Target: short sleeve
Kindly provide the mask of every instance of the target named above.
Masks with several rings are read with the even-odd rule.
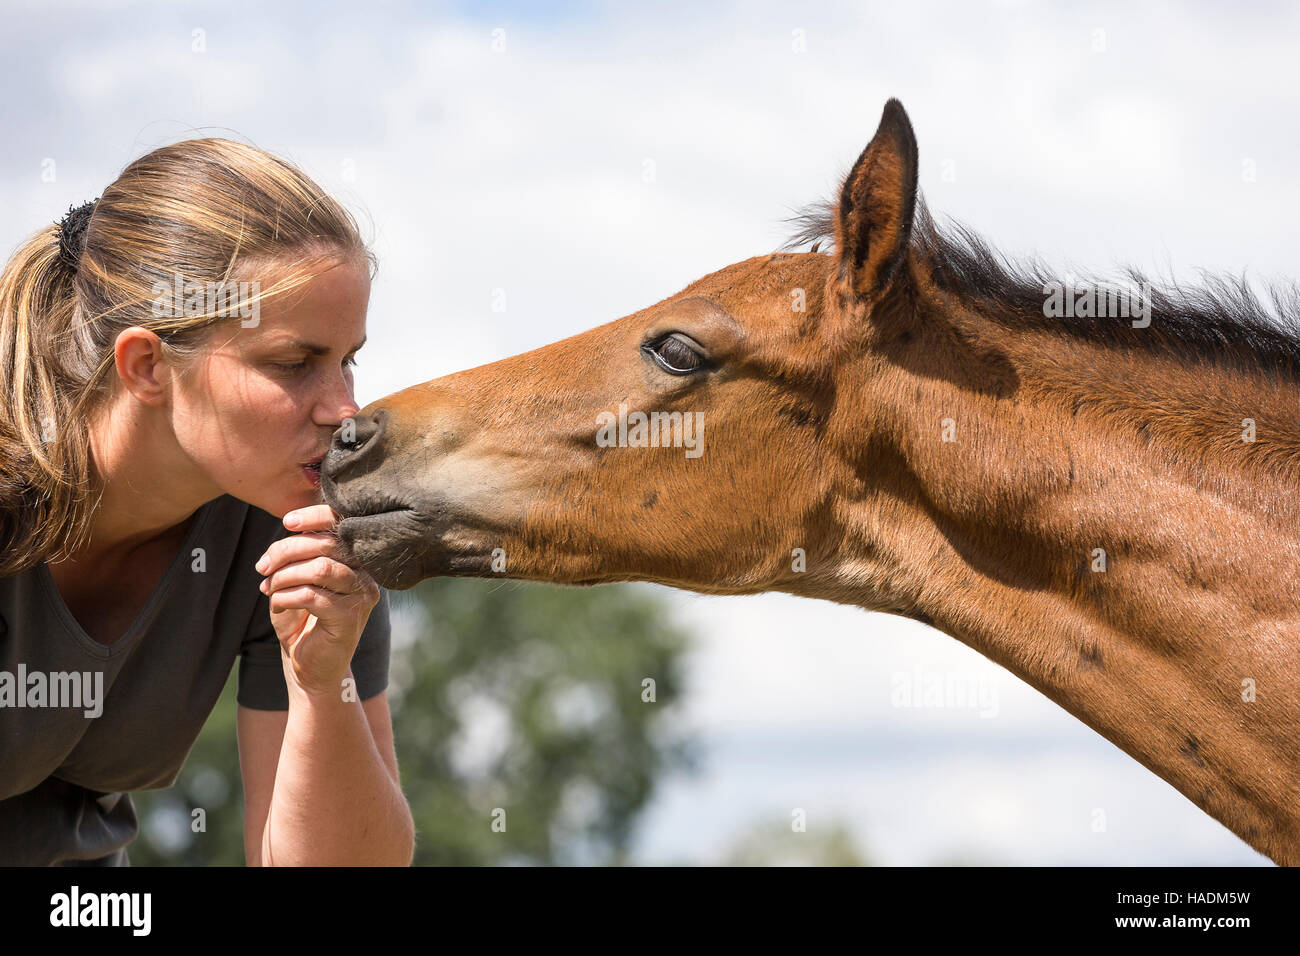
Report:
[[[255,622],[241,649],[237,685],[237,702],[243,706],[260,710],[288,710],[288,695],[281,658],[281,646],[270,621],[268,600],[264,595],[258,605],[260,615],[255,615]],[[388,685],[391,639],[390,602],[388,590],[381,587],[379,601],[371,611],[351,663],[359,700],[366,700],[384,691]]]

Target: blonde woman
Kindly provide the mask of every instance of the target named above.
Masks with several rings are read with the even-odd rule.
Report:
[[[162,147],[132,163],[101,195],[20,245],[0,281],[0,864],[124,865],[138,826],[128,791],[170,787],[238,660],[238,743],[244,795],[245,852],[249,864],[410,864],[414,823],[399,784],[387,697],[389,599],[367,574],[342,562],[314,467],[344,420],[356,413],[351,366],[363,341],[374,260],[348,212],[291,164],[243,143],[209,137]]]

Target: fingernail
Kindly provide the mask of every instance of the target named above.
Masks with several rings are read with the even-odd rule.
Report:
[[[267,593],[268,583],[267,579],[264,579],[259,585],[259,590],[263,593]]]
[[[284,520],[287,527],[297,527],[300,522],[299,516],[296,512],[292,512],[286,515]]]
[[[269,563],[267,558],[264,554],[259,560],[255,566],[256,570],[260,573],[265,573]]]

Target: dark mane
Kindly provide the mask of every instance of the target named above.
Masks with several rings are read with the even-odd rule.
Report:
[[[977,307],[990,318],[1020,328],[1030,327],[1114,347],[1146,350],[1190,361],[1230,362],[1247,369],[1273,372],[1293,377],[1300,368],[1300,291],[1293,282],[1267,286],[1269,305],[1256,296],[1243,274],[1238,278],[1201,272],[1202,286],[1185,288],[1175,281],[1155,282],[1134,267],[1123,268],[1121,280],[1077,276],[1075,283],[1150,287],[1150,327],[1134,328],[1128,318],[1060,317],[1044,315],[1045,284],[1066,281],[1036,257],[1015,263],[966,226],[949,219],[943,227],[935,221],[919,196],[911,236],[912,251],[929,263],[934,283],[943,291]],[[805,207],[789,220],[797,231],[779,248],[790,251],[809,244],[822,253],[834,248],[836,203],[824,200]]]

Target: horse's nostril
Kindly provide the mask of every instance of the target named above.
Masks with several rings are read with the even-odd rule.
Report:
[[[334,434],[331,441],[331,450],[326,458],[327,473],[332,477],[349,466],[373,457],[376,449],[380,447],[388,418],[387,412],[381,409],[369,415],[360,415],[345,421]]]

